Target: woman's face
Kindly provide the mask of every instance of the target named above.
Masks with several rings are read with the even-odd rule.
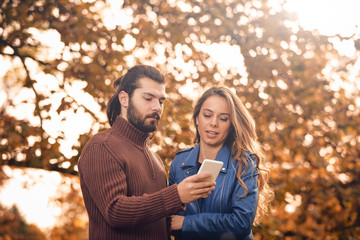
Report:
[[[230,117],[230,112],[228,104],[225,98],[221,97],[217,95],[212,95],[205,100],[196,119],[197,128],[200,136],[200,145],[207,145],[213,147],[221,147],[224,143],[229,133],[230,128],[231,124]]]

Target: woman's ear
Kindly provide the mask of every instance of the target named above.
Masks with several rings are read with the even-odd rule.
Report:
[[[126,108],[128,107],[129,103],[129,97],[128,93],[124,92],[126,91],[121,91],[118,95],[118,97],[121,107]]]

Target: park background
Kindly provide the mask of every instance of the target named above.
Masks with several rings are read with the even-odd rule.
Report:
[[[259,139],[268,157],[267,166],[270,170],[270,183],[275,192],[271,213],[260,226],[253,227],[255,239],[359,239],[360,235],[360,57],[360,16],[357,12],[360,7],[358,1],[322,0],[205,0],[93,1],[77,0],[1,0],[0,7],[0,239],[87,239],[87,217],[79,186],[77,162],[82,149],[87,140],[96,133],[109,127],[105,113],[106,103],[114,91],[112,83],[134,64],[149,64],[157,67],[168,75],[167,91],[168,95],[160,126],[150,144],[163,160],[167,171],[176,152],[193,144],[194,130],[191,120],[193,103],[204,89],[214,85],[225,85],[235,91],[256,120]]]

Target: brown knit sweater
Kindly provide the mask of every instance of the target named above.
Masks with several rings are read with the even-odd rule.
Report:
[[[166,217],[184,210],[184,206],[181,202],[175,185],[167,187],[166,175],[163,164],[159,157],[150,150],[147,145],[148,134],[138,130],[126,120],[119,116],[111,128],[92,137],[83,149],[78,165],[80,174],[81,187],[86,207],[89,217],[89,239],[120,239],[124,240],[131,239],[168,239]]]

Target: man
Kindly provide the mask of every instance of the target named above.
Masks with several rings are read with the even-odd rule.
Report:
[[[122,77],[115,81],[116,92],[108,103],[107,112],[111,128],[92,137],[83,149],[78,165],[79,167],[81,187],[85,204],[89,217],[89,239],[168,239],[168,231],[166,218],[184,210],[184,205],[201,197],[206,197],[214,187],[215,183],[205,181],[209,174],[200,174],[187,178],[177,185],[167,187],[166,175],[163,164],[159,157],[148,148],[149,133],[155,131],[162,113],[165,94],[164,76],[154,67],[143,65],[139,65],[132,68]]]

